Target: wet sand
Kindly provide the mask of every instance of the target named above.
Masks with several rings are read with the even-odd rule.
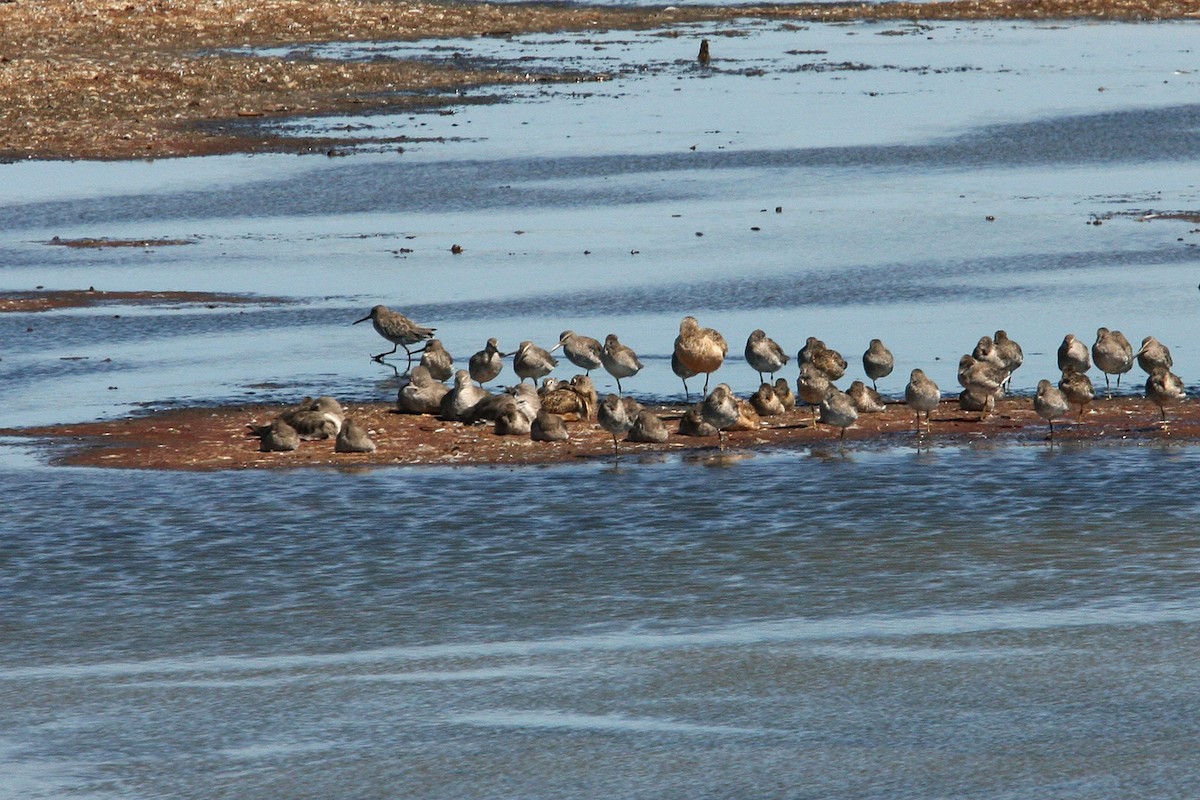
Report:
[[[371,454],[335,454],[333,439],[303,442],[297,451],[262,453],[247,427],[248,423],[267,424],[284,406],[249,406],[178,409],[111,421],[0,430],[0,436],[14,436],[45,443],[51,462],[58,465],[202,471],[245,469],[389,465],[533,465],[613,458],[612,437],[594,423],[568,422],[571,439],[560,443],[534,442],[527,436],[496,436],[490,424],[470,426],[429,416],[396,414],[388,404],[348,404],[347,415],[370,432],[379,449]],[[884,413],[860,416],[841,444],[835,428],[814,424],[807,406],[780,417],[765,418],[757,430],[727,432],[724,455],[732,457],[760,450],[809,448],[835,454],[881,446],[924,446],[994,444],[1050,446],[1047,423],[1035,414],[1029,397],[1011,397],[998,402],[996,413],[982,422],[978,414],[961,411],[955,401],[945,401],[933,413],[930,431],[916,435],[913,416],[904,404],[890,404]],[[1158,407],[1141,397],[1120,396],[1096,402],[1080,423],[1073,418],[1056,422],[1053,444],[1200,443],[1200,404],[1190,402],[1168,410],[1169,426],[1161,426]],[[719,456],[717,437],[700,438],[677,435],[682,406],[650,407],[666,420],[672,437],[665,444],[620,443],[622,461],[674,453]]]
[[[385,2],[377,0],[317,4],[295,0],[174,0],[167,2],[24,0],[0,3],[0,159],[127,159],[252,152],[331,152],[359,140],[331,138],[281,138],[248,123],[260,118],[433,107],[468,102],[456,90],[528,82],[605,80],[604,74],[529,74],[516,57],[510,70],[474,67],[468,62],[456,67],[398,60],[351,63],[311,57],[252,57],[229,49],[338,41],[413,40],[443,37],[502,36],[539,32],[662,28],[668,33],[683,23],[753,17],[792,20],[798,23],[860,20],[1051,19],[1156,20],[1200,17],[1200,3],[1153,0],[1054,0],[812,5],[654,8]],[[403,139],[373,141],[375,145],[400,146]]]
[[[90,287],[85,290],[47,290],[8,292],[0,292],[0,313],[25,313],[108,305],[152,306],[173,305],[201,305],[211,308],[230,305],[263,304],[278,304],[286,301],[278,298],[266,298],[224,293],[181,291],[103,291]]]

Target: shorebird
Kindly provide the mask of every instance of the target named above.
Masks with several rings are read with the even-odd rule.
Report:
[[[796,406],[796,398],[787,379],[783,378],[778,378],[775,382],[774,387],[775,395],[779,400],[783,408],[785,413],[794,410]]]
[[[599,341],[591,337],[579,335],[572,331],[568,330],[562,332],[558,343],[551,351],[562,348],[567,358],[571,363],[584,370],[590,377],[590,371],[602,367],[602,346]]]
[[[1057,361],[1059,370],[1064,370],[1069,366],[1077,372],[1083,374],[1089,371],[1091,367],[1091,360],[1088,347],[1073,334],[1068,333],[1064,338],[1057,352]]]
[[[409,382],[398,391],[397,400],[397,410],[404,413],[417,414],[435,414],[440,411],[442,400],[451,389],[433,377],[430,370],[425,365],[419,365],[411,371]]]
[[[662,443],[667,441],[669,437],[668,430],[659,417],[651,411],[643,409],[639,411],[629,432],[627,440],[632,442],[653,443]]]
[[[755,393],[750,397],[749,401],[759,415],[765,417],[782,415],[785,411],[782,403],[776,395],[774,387],[769,383],[763,382]]]
[[[564,441],[570,437],[562,416],[548,411],[543,407],[531,424],[530,435],[534,441]]]
[[[526,436],[531,434],[532,426],[530,419],[517,406],[507,406],[496,418],[494,424],[494,433],[501,436],[508,435]]]
[[[994,411],[995,405],[995,395],[990,393],[981,394],[968,388],[964,388],[958,397],[960,409],[970,412],[981,412],[980,422]]]
[[[920,433],[920,414],[923,410],[926,415],[926,424],[928,428],[930,421],[930,413],[937,405],[940,400],[940,389],[934,381],[926,376],[921,369],[913,369],[910,375],[910,380],[905,389],[905,397],[907,405],[912,408],[916,416],[916,429]]]
[[[581,404],[581,411],[584,420],[590,420],[594,418],[599,404],[599,397],[593,381],[586,375],[576,375],[571,378],[570,385],[579,397]]]
[[[609,432],[613,436],[614,457],[619,459],[618,437],[625,435],[632,427],[635,420],[629,417],[628,410],[621,397],[615,394],[608,394],[598,408],[597,413],[597,420],[601,428]]]
[[[839,439],[844,441],[846,428],[854,424],[858,417],[858,411],[853,402],[847,394],[840,391],[831,383],[825,397],[820,404],[820,422],[842,429]]]
[[[982,407],[978,409],[986,417],[994,409],[995,400],[1003,395],[1003,385],[1010,375],[1005,369],[991,362],[979,360],[972,356],[964,355],[960,360],[957,378],[968,394],[978,398]]]
[[[454,377],[454,385],[443,398],[439,411],[441,419],[449,421],[465,421],[469,416],[476,405],[490,397],[490,393],[475,384],[467,370],[458,370]]]
[[[1092,347],[1092,357],[1095,364],[1105,375],[1107,393],[1110,398],[1112,393],[1109,378],[1110,373],[1117,375],[1117,387],[1119,388],[1121,374],[1131,370],[1134,362],[1134,353],[1131,345],[1123,334],[1119,331],[1112,331],[1102,326],[1097,332],[1097,338]]]
[[[314,402],[304,403],[280,414],[279,418],[293,428],[302,440],[306,441],[330,438],[337,435],[341,427],[343,415],[339,404],[335,409],[329,405],[324,406],[329,410],[322,410],[320,399]]]
[[[690,393],[687,386],[686,380],[698,374],[686,368],[680,360],[677,352],[673,352],[671,360],[671,365],[673,373],[682,380],[685,391],[685,401],[690,403]]]
[[[992,337],[986,335],[981,337],[970,356],[977,361],[981,361],[999,368],[1004,368],[1005,362],[998,350]]]
[[[549,378],[539,391],[542,409],[557,416],[563,417],[570,416],[574,419],[588,419],[588,414],[581,396],[570,383]]]
[[[1148,336],[1142,340],[1141,346],[1136,356],[1139,366],[1148,374],[1152,373],[1156,367],[1162,367],[1169,370],[1173,365],[1173,360],[1169,348],[1154,337]]]
[[[1074,367],[1069,365],[1062,369],[1062,377],[1059,382],[1059,388],[1070,403],[1079,406],[1078,419],[1082,419],[1085,407],[1094,399],[1095,395],[1093,384],[1086,374],[1076,371]]]
[[[513,369],[523,383],[528,378],[533,379],[534,383],[540,378],[550,373],[557,365],[557,360],[545,349],[536,345],[530,341],[521,341],[513,357]]]
[[[807,338],[805,346],[798,352],[797,358],[800,365],[809,364],[822,372],[831,381],[835,381],[843,377],[848,364],[838,351],[828,347],[822,340],[811,336]]]
[[[411,368],[412,354],[409,346],[433,337],[435,329],[418,325],[410,319],[402,314],[392,311],[383,305],[375,305],[366,316],[351,324],[357,324],[371,319],[375,331],[381,336],[394,344],[393,350],[372,356],[373,360],[382,361],[385,356],[393,354],[400,347],[404,348],[408,357],[408,368]]]
[[[877,390],[877,380],[891,374],[894,368],[894,357],[890,350],[884,345],[880,339],[871,339],[868,349],[864,353],[862,359],[865,374],[872,380],[872,388]]]
[[[719,369],[728,352],[728,344],[722,335],[714,329],[701,327],[695,317],[687,316],[680,322],[679,333],[674,344],[674,351],[683,367],[695,374],[705,373],[706,377],[703,392],[707,394],[710,374]]]
[[[1024,357],[1023,351],[1019,343],[1009,337],[1005,330],[1001,329],[994,332],[993,341],[995,350],[1002,362],[1001,366],[1008,374],[1005,384],[1010,388],[1012,375],[1023,363]]]
[[[616,379],[618,391],[622,393],[621,378],[627,378],[637,374],[644,366],[633,350],[619,341],[617,335],[609,333],[607,336],[601,352],[601,358],[604,369]]]
[[[763,382],[763,373],[769,373],[773,382],[775,378],[775,373],[785,365],[789,360],[788,356],[780,345],[766,335],[762,329],[756,329],[750,335],[747,341],[744,352],[745,358],[749,365],[759,373],[760,382]]]
[[[817,408],[826,395],[829,387],[832,383],[825,373],[808,361],[800,364],[800,372],[797,382],[797,393],[800,399],[812,407],[814,425],[817,420]]]
[[[704,400],[701,406],[701,414],[704,421],[711,425],[717,430],[719,438],[719,447],[723,449],[724,430],[738,422],[741,414],[735,395],[727,384],[722,383],[715,387],[712,391]]]
[[[484,383],[494,380],[503,369],[503,359],[506,355],[498,350],[498,342],[496,338],[489,338],[483,350],[477,352],[470,357],[468,364],[470,377],[479,383],[482,388]]]
[[[1063,392],[1056,387],[1048,379],[1041,379],[1037,386],[1037,392],[1033,402],[1035,412],[1049,423],[1050,433],[1048,438],[1052,439],[1054,434],[1053,421],[1066,415],[1069,410],[1069,403]]]
[[[281,418],[276,417],[270,424],[261,426],[250,425],[251,432],[260,438],[260,452],[276,452],[295,451],[299,446],[300,438],[296,430]]]
[[[1146,382],[1145,389],[1147,398],[1159,406],[1162,422],[1166,425],[1165,405],[1181,403],[1185,398],[1185,387],[1182,379],[1165,367],[1159,366],[1154,368]]]
[[[378,448],[365,429],[358,425],[352,419],[346,419],[341,429],[338,433],[335,443],[335,453],[364,453],[373,452]]]
[[[705,39],[702,39],[699,48],[697,59],[700,65],[707,66],[710,61],[710,51],[709,40]]]
[[[680,435],[692,437],[705,437],[718,436],[720,432],[713,426],[704,420],[702,412],[702,402],[688,409],[680,419],[679,430]]]
[[[886,407],[881,396],[873,389],[866,387],[864,381],[854,380],[846,393],[850,398],[859,413],[879,413],[885,411]]]
[[[433,379],[444,382],[453,376],[453,358],[439,339],[434,338],[427,341],[420,360],[420,365],[426,368]]]

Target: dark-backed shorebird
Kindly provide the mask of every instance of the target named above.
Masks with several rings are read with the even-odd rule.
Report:
[[[394,344],[393,350],[372,356],[373,360],[382,361],[385,356],[393,354],[400,347],[404,348],[408,357],[408,368],[411,368],[412,352],[409,347],[433,336],[436,329],[419,325],[404,315],[390,310],[385,305],[375,305],[366,316],[353,322],[357,324],[371,319],[374,328],[379,335]]]

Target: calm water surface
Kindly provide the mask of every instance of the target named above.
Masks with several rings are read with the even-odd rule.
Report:
[[[668,458],[528,469],[402,469],[190,476],[52,468],[26,444],[0,440],[0,476],[11,502],[0,535],[0,798],[573,797],[1002,798],[1195,797],[1200,719],[1197,450],[1178,446],[1027,447],[861,446],[729,458]],[[371,401],[393,397],[395,372],[368,359],[382,342],[353,320],[380,301],[433,325],[461,362],[490,336],[551,344],[562,329],[620,334],[649,364],[628,386],[643,399],[681,395],[667,362],[680,316],[692,313],[725,332],[735,353],[718,376],[746,393],[758,379],[737,357],[749,331],[761,326],[792,352],[818,334],[852,360],[878,335],[897,352],[897,371],[880,389],[897,396],[914,366],[950,388],[958,356],[1000,326],[1026,346],[1018,393],[1053,373],[1056,346],[1068,330],[1089,341],[1099,324],[1166,340],[1186,381],[1198,374],[1196,223],[1146,218],[1149,212],[1200,210],[1196,25],[989,24],[788,26],[728,23],[666,36],[624,33],[352,47],[321,53],[342,58],[438,57],[554,63],[611,81],[515,88],[507,103],[462,106],[455,114],[300,120],[279,129],[302,136],[352,124],[357,135],[443,138],[330,159],[281,156],[116,164],[21,164],[0,166],[0,288],[180,289],[248,293],[271,299],[241,307],[103,308],[0,316],[0,427],[109,417],[182,403],[293,400],[308,393]],[[178,248],[77,250],[46,245],[52,237],[190,238]],[[701,71],[692,60],[699,37],[713,39],[714,65]]]

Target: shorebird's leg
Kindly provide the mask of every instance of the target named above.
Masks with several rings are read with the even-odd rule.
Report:
[[[719,450],[723,451],[724,447],[724,433],[723,429],[718,429],[719,443]]]
[[[706,396],[708,393],[709,380],[711,373],[706,373],[706,378],[705,383],[703,388],[703,392]]]
[[[876,380],[872,378],[872,388],[877,391],[877,387]]]
[[[618,394],[623,394],[623,391],[620,383],[620,379],[616,377],[616,381],[618,388]]]
[[[372,360],[381,361],[385,356],[390,355],[396,352],[400,345],[397,343],[392,350],[387,352],[372,356]]]
[[[690,403],[690,393],[687,386],[685,379],[681,379],[685,390],[685,402]]]
[[[619,459],[618,439],[616,433],[612,433],[614,448],[614,460]]]

